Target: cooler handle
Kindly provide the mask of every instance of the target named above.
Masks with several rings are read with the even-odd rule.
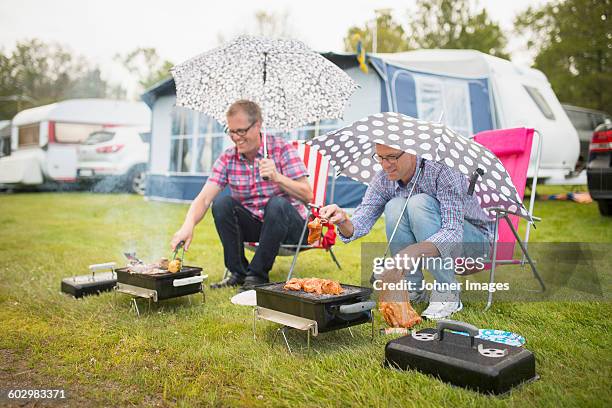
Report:
[[[437,324],[437,332],[438,340],[443,341],[444,331],[447,329],[467,333],[470,338],[471,347],[474,347],[475,338],[479,333],[479,329],[475,326],[471,324],[459,321],[451,320],[440,320]]]
[[[95,264],[89,265],[89,268],[92,274],[92,279],[96,278],[95,277],[95,273],[97,270],[110,269],[114,277],[116,263],[114,262],[107,262],[109,263]]]

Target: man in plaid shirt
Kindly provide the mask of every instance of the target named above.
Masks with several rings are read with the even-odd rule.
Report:
[[[312,200],[313,193],[307,178],[308,172],[296,150],[282,138],[261,134],[262,116],[258,105],[252,101],[240,100],[231,105],[227,112],[228,133],[235,145],[225,150],[215,162],[210,176],[199,194],[192,203],[181,228],[174,234],[171,244],[173,250],[180,241],[184,241],[187,250],[191,242],[195,225],[201,220],[211,205],[216,228],[223,246],[225,266],[231,274],[210,288],[217,288],[242,285],[242,290],[250,289],[253,285],[269,282],[268,275],[282,243],[297,244],[307,215],[304,203]],[[251,263],[245,258],[243,244],[245,242],[260,242]],[[268,157],[264,157],[262,137],[266,137]],[[228,185],[230,194],[222,196],[218,194]]]
[[[390,245],[391,253],[405,255],[412,259],[424,257],[454,260],[459,257],[477,258],[488,254],[493,237],[493,222],[482,209],[475,196],[467,195],[468,181],[463,175],[442,164],[424,159],[384,145],[377,144],[375,158],[384,168],[374,176],[367,189],[362,201],[350,219],[344,211],[334,204],[321,208],[320,215],[338,226],[341,240],[348,243],[367,234],[381,215],[385,214],[386,233],[389,241],[397,223],[397,230]],[[458,288],[444,291],[433,289],[428,309],[422,315],[433,320],[444,318],[462,309]],[[423,275],[418,267],[405,271],[412,302],[427,302],[427,293],[422,289]],[[428,268],[433,275],[436,283],[446,287],[458,287],[453,269],[444,262],[432,262],[433,266]],[[414,190],[406,205],[409,193],[414,185]]]

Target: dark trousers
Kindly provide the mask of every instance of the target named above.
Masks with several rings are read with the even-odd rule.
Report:
[[[287,199],[279,197],[272,197],[268,202],[264,210],[264,218],[263,222],[250,213],[239,201],[227,195],[218,198],[214,201],[212,209],[215,225],[224,249],[224,260],[226,268],[233,274],[242,277],[249,275],[256,275],[266,279],[282,244],[289,244],[296,245],[299,240],[305,221]],[[260,242],[250,265],[244,254],[244,242]],[[303,242],[308,241],[306,233]]]

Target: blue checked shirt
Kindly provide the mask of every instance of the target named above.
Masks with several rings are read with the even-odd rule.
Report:
[[[441,229],[426,240],[436,246],[442,257],[456,257],[457,244],[463,243],[463,226],[464,220],[469,222],[482,232],[488,241],[492,243],[494,221],[486,214],[480,206],[475,196],[467,196],[467,191],[469,182],[466,177],[444,165],[427,159],[412,196],[423,193],[439,200],[441,216]],[[406,186],[399,182],[389,180],[384,170],[380,170],[370,182],[363,199],[351,218],[355,231],[350,238],[344,237],[340,232],[339,237],[343,242],[348,243],[369,233],[376,221],[383,213],[387,202],[396,197],[407,197],[414,183],[414,176]],[[420,165],[422,158],[418,157],[417,162],[417,170]]]

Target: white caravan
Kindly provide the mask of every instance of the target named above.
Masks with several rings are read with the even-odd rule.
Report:
[[[78,145],[94,131],[119,126],[150,127],[150,109],[142,102],[136,102],[102,99],[73,99],[29,109],[19,112],[11,121],[11,155],[0,158],[0,184],[7,186],[40,185],[47,181],[58,182],[69,182],[76,181]]]
[[[553,91],[546,77],[541,71],[517,65],[509,61],[472,50],[420,50],[391,54],[370,54],[369,60],[381,78],[384,90],[381,94],[383,110],[391,110],[428,120],[437,121],[443,114],[443,122],[464,134],[469,135],[483,130],[520,127],[534,128],[542,134],[543,144],[539,178],[561,180],[575,168],[580,150],[578,134]],[[536,154],[532,154],[529,176],[533,175]]]

